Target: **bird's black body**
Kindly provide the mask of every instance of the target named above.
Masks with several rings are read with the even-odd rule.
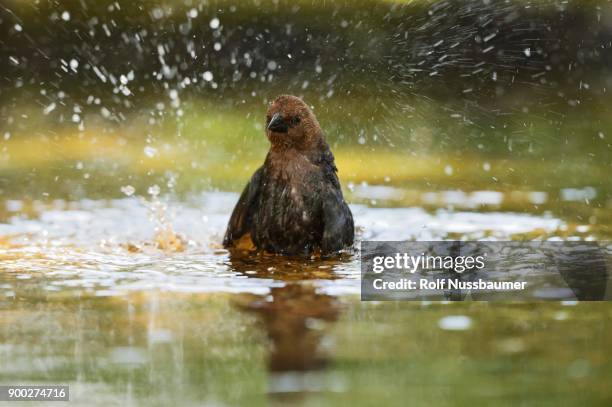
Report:
[[[293,255],[307,255],[319,250],[323,254],[330,254],[352,245],[354,237],[354,226],[351,212],[343,197],[333,156],[324,138],[320,135],[305,148],[295,148],[295,145],[273,144],[262,167],[255,172],[242,194],[231,216],[224,240],[224,246],[232,247],[236,241],[248,234],[256,248],[274,253]]]

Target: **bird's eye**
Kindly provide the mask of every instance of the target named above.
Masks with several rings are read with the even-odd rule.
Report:
[[[294,126],[300,123],[300,119],[301,120],[299,116],[295,116],[291,118],[291,124]]]

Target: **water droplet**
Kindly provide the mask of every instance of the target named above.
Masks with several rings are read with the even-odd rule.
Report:
[[[212,81],[213,80],[213,76],[212,72],[208,71],[207,71],[203,73],[203,79],[208,82]]]
[[[154,8],[151,13],[154,19],[158,20],[159,19],[163,18],[164,15],[164,11],[160,8]]]
[[[526,57],[530,57],[531,55],[531,49],[529,48],[525,48],[524,51],[523,51]]]
[[[47,115],[53,111],[56,107],[56,103],[54,102],[53,102],[47,106],[43,109],[43,113],[46,115]]]
[[[453,167],[449,165],[447,165],[444,167],[444,171],[446,175],[451,176],[453,173]]]
[[[150,195],[154,196],[154,197],[159,195],[160,191],[160,187],[157,185],[153,185],[149,187],[147,191]]]
[[[62,20],[67,21],[71,20],[70,19],[70,13],[68,11],[64,11],[61,15]]]
[[[151,146],[146,146],[144,149],[144,153],[147,157],[152,158],[157,155],[158,151],[157,149]]]
[[[212,19],[209,24],[211,29],[217,29],[220,25],[220,20],[216,17]]]
[[[470,328],[472,324],[472,321],[470,317],[462,315],[455,315],[453,316],[447,316],[442,318],[438,321],[438,325],[441,329],[448,330],[466,330]]]
[[[135,193],[135,189],[132,185],[121,186],[121,192],[122,192],[127,196],[131,196]]]

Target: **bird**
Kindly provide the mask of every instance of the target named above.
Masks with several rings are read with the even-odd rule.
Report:
[[[354,239],[354,223],[351,211],[343,196],[333,155],[315,115],[308,105],[298,97],[290,95],[280,95],[267,108],[265,130],[270,146],[263,165],[257,169],[244,189],[231,215],[222,244],[226,249],[243,248],[275,254],[299,256],[317,254],[332,255],[352,247]]]

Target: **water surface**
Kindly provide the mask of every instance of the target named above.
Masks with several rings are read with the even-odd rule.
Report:
[[[608,386],[612,372],[607,345],[612,340],[611,309],[604,303],[553,302],[532,304],[436,303],[421,301],[398,303],[364,303],[359,301],[359,253],[357,249],[334,260],[306,259],[230,254],[219,245],[231,208],[237,197],[236,193],[210,192],[179,201],[166,198],[35,202],[5,201],[5,223],[0,224],[1,279],[0,381],[6,383],[69,383],[73,405],[87,405],[248,404],[293,402],[304,405],[357,403],[403,405],[409,400],[417,404],[462,405],[484,400],[498,404],[534,403],[564,405],[587,400],[592,406],[609,402]],[[557,238],[570,234],[579,239],[599,237],[597,228],[577,225],[549,213],[541,214],[491,211],[477,212],[447,208],[393,207],[392,199],[401,190],[360,187],[353,192],[368,202],[377,199],[377,206],[352,204],[359,239],[408,239],[435,240],[462,237],[507,240],[533,235]],[[453,206],[502,205],[500,194],[492,191],[475,194],[454,192],[418,198],[449,200]]]

